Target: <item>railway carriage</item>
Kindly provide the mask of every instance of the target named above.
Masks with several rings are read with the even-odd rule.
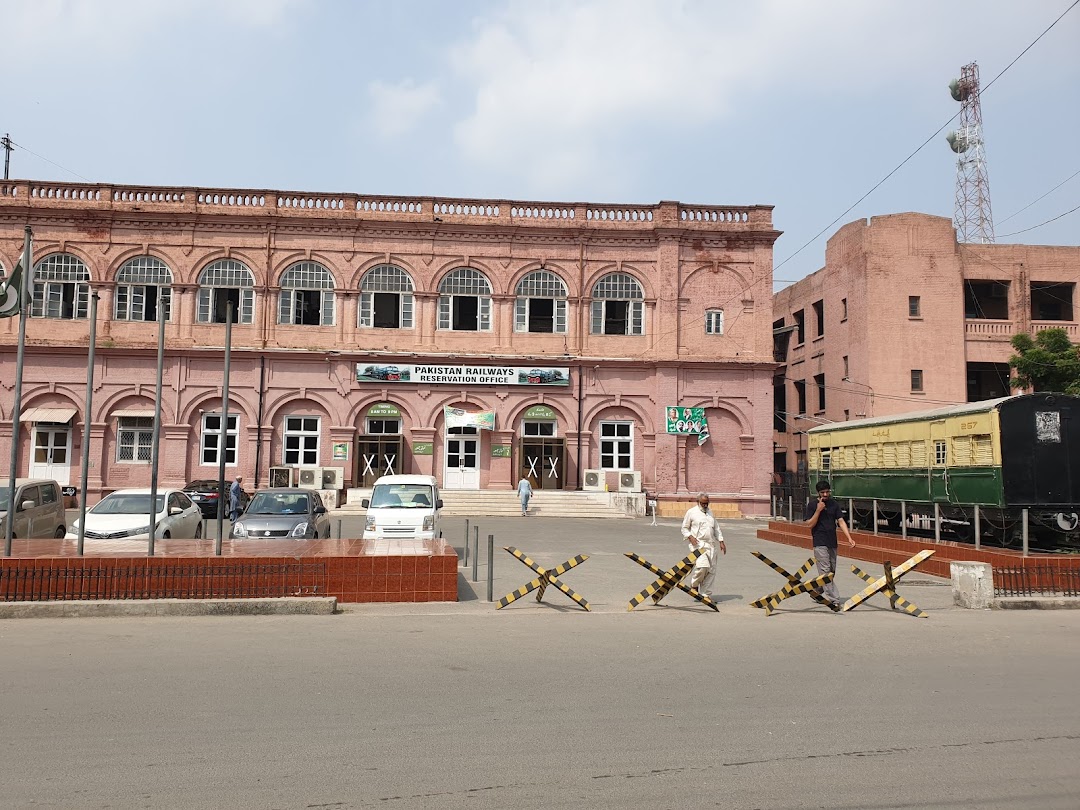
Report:
[[[907,502],[909,514],[933,514],[934,504],[939,505],[945,526],[966,541],[973,532],[974,506],[980,506],[981,533],[1009,545],[1019,543],[1022,509],[1029,509],[1029,535],[1044,544],[1057,545],[1077,538],[1080,508],[1080,397],[1037,392],[931,410],[817,426],[808,432],[808,471],[811,485],[820,478],[831,481],[834,497],[852,500],[857,513],[867,514],[877,499],[880,516],[899,528],[901,502]]]

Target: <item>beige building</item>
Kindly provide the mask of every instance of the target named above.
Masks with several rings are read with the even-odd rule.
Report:
[[[906,212],[847,223],[828,240],[825,267],[773,296],[775,359],[780,365],[774,377],[774,470],[796,472],[805,469],[806,430],[818,424],[872,416],[882,416],[1008,395],[1012,335],[1053,327],[1065,328],[1074,342],[1080,340],[1075,289],[1080,278],[1080,247],[959,244],[950,219]]]

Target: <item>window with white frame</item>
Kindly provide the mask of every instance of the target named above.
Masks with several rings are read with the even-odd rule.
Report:
[[[117,450],[117,461],[131,463],[149,463],[151,459],[151,452],[153,440],[154,417],[118,417]]]
[[[90,273],[84,263],[75,256],[68,254],[55,254],[45,258],[36,265],[33,280],[31,316],[59,319],[84,319],[88,317]]]
[[[611,273],[602,277],[594,286],[592,293],[591,314],[591,333],[601,335],[644,335],[644,305],[642,289],[636,279],[625,273]]]
[[[606,421],[600,423],[600,467],[605,470],[628,470],[632,468],[633,450],[633,422],[627,421]]]
[[[358,327],[363,328],[397,328],[412,329],[414,324],[414,285],[409,275],[399,267],[384,264],[374,267],[365,274],[360,283],[360,300],[358,314]]]
[[[281,276],[278,315],[278,324],[329,326],[334,325],[334,311],[335,301],[333,276],[327,268],[317,262],[305,261],[290,266]]]
[[[480,271],[466,267],[453,269],[439,284],[439,299],[438,328],[443,330],[464,331],[491,331],[491,302],[492,288],[487,278]]]
[[[217,413],[203,413],[200,447],[200,459],[202,466],[219,465],[219,450],[221,439],[222,413]],[[239,419],[238,415],[229,413],[225,441],[225,466],[235,466]]]
[[[514,328],[516,332],[542,333],[567,333],[567,288],[562,279],[555,273],[544,269],[531,272],[522,278],[516,287],[515,317]]]
[[[724,309],[708,309],[705,314],[705,328],[706,334],[722,335],[724,331]]]
[[[116,320],[143,321],[156,321],[158,317],[158,303],[159,291],[164,308],[164,316],[166,320],[171,320],[171,286],[173,279],[171,269],[158,259],[148,256],[142,256],[130,260],[121,267],[117,274],[114,301],[114,316]]]
[[[284,423],[283,462],[285,466],[317,466],[319,462],[320,428],[320,417],[310,416],[287,416]]]
[[[199,276],[199,286],[196,319],[198,323],[210,323],[223,324],[227,322],[228,304],[233,304],[233,323],[248,324],[253,323],[254,303],[254,277],[250,269],[241,262],[230,259],[222,259],[209,264]]]

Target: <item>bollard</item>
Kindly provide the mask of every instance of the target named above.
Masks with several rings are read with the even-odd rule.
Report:
[[[774,519],[777,517],[777,513],[776,509],[777,505],[777,499],[775,495],[771,495],[771,510],[770,514]]]
[[[493,602],[493,563],[494,535],[489,533],[488,538],[487,573],[487,602]]]
[[[478,580],[478,567],[479,545],[479,526],[474,527],[474,544],[472,554],[473,567],[472,572],[472,580],[475,584]]]
[[[974,525],[975,545],[975,549],[978,550],[981,548],[981,538],[980,515],[980,510],[978,504],[974,508]]]
[[[469,561],[469,531],[470,523],[469,519],[466,519],[465,524],[465,533],[463,549],[463,558],[461,564],[462,566],[467,568]]]
[[[954,604],[960,607],[970,609],[988,609],[992,607],[994,597],[992,568],[989,563],[969,561],[951,561],[950,566]]]
[[[1022,510],[1022,556],[1025,557],[1029,556],[1029,511],[1027,507]]]
[[[879,534],[878,517],[878,503],[877,499],[873,499],[873,533],[875,536]]]
[[[853,499],[849,498],[848,501],[848,520],[850,524],[850,528],[855,528],[855,519],[853,505]]]
[[[901,531],[902,539],[907,540],[907,523],[906,502],[902,501],[901,504]]]
[[[934,527],[935,543],[941,543],[941,523],[940,504],[935,502],[934,507]]]
[[[793,496],[788,496],[788,518],[789,522],[794,522],[793,517]]]

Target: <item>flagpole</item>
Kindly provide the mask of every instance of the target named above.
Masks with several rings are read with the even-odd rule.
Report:
[[[165,338],[165,303],[162,288],[158,286],[157,299],[158,333],[154,424],[151,453],[151,473],[149,519],[148,556],[155,556],[155,539],[157,524],[156,496],[157,498],[159,454],[161,423],[161,403],[163,380],[163,362]],[[167,502],[164,509],[168,515]]]
[[[9,471],[10,475],[8,501],[9,506],[6,524],[4,553],[5,557],[11,557],[16,509],[15,499],[20,431],[21,403],[25,342],[26,321],[28,317],[27,306],[27,296],[28,280],[33,271],[32,250],[32,229],[26,225],[24,233],[23,271],[20,277],[19,303],[20,309],[20,319],[15,374],[14,402],[12,412],[12,433]]]
[[[87,506],[86,501],[90,443],[90,432],[95,364],[96,342],[96,323],[99,295],[96,290],[92,292],[90,306],[90,331],[86,390],[81,445],[80,515],[77,536],[77,553],[80,557],[84,555],[85,526]]]
[[[224,374],[222,394],[222,409],[218,450],[218,466],[219,488],[217,527],[215,542],[215,556],[222,556],[222,548],[224,513],[227,504],[231,505],[231,499],[227,503],[226,498],[231,489],[225,487],[225,466],[227,454],[227,447],[229,407],[230,375],[232,328],[234,313],[232,302],[227,302],[224,362]],[[236,449],[237,454],[239,450],[239,434]],[[239,459],[237,455],[236,468],[239,469]]]

